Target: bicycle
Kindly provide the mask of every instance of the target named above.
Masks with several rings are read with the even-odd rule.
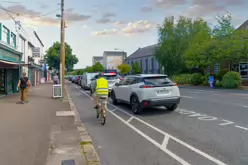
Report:
[[[106,122],[106,113],[104,109],[104,103],[103,102],[105,101],[106,97],[100,97],[99,100],[100,98],[99,108],[96,109],[96,116],[98,120],[99,116],[101,120],[101,124],[104,125]]]

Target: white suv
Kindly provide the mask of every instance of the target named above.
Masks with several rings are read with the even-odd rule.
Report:
[[[180,94],[179,89],[176,83],[172,82],[166,75],[158,74],[141,74],[139,75],[135,75],[127,76],[119,83],[118,83],[112,88],[111,97],[115,106],[119,102],[123,102],[131,105],[132,111],[135,115],[136,114],[140,113],[144,108],[160,106],[164,106],[170,111],[174,111],[177,107],[180,102]]]

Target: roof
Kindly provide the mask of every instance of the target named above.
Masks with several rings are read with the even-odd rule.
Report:
[[[29,41],[28,40],[28,45],[32,47],[36,47]]]
[[[137,49],[136,51],[129,56],[128,55],[127,59],[131,59],[140,58],[146,56],[154,55],[155,47],[156,49],[157,44],[155,44],[153,45],[148,46],[141,48]]]
[[[246,28],[248,25],[248,21],[247,19],[244,23],[239,26],[236,30],[241,30],[242,28]]]
[[[36,32],[34,30],[34,34],[39,41],[42,46],[44,47],[44,45]]]
[[[126,52],[122,51],[104,51],[103,54],[108,56],[109,55],[119,56],[120,55],[126,55]]]

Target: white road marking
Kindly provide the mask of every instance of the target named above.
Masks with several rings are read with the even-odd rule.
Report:
[[[75,113],[72,111],[56,111],[56,116],[62,117],[63,116],[75,116]]]
[[[132,122],[130,121],[134,119],[134,117],[131,117],[125,122],[129,123]]]
[[[136,117],[116,106],[110,103],[108,103],[120,111],[132,117],[145,125],[146,125],[167,137],[172,139],[178,143],[182,145],[204,157],[219,165],[227,165],[219,160],[203,152],[188,144],[167,133],[148,123]],[[184,165],[190,165],[190,164],[170,151],[168,149],[164,149],[160,144],[145,134],[129,123],[119,116],[114,113],[110,111],[109,112],[120,120],[131,128],[139,134],[145,138],[163,151],[172,157],[179,162]],[[80,90],[83,93],[90,98],[92,97],[87,94],[87,93]]]
[[[225,122],[225,123],[218,124],[221,126],[228,125],[236,123],[228,120],[221,120]]]
[[[235,127],[248,131],[248,128],[236,125]]]
[[[111,109],[113,110],[108,110],[112,112],[113,112],[117,110],[118,109]]]
[[[169,142],[169,137],[168,136],[164,136],[163,143],[162,141],[162,146],[165,150],[167,148],[168,140]]]
[[[248,106],[247,105],[243,105],[244,108],[248,108]]]
[[[184,98],[188,98],[192,99],[194,98],[190,96],[186,96],[182,95],[180,97]]]

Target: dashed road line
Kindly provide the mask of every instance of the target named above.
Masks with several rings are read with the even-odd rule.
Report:
[[[243,105],[244,108],[248,108],[248,106],[247,105]]]
[[[248,131],[248,128],[237,125],[235,127]]]
[[[130,117],[127,121],[127,123],[130,123],[134,118],[135,117]]]
[[[209,155],[190,145],[165,132],[150,124],[136,117],[129,113],[124,111],[120,108],[110,103],[107,103],[110,105],[114,107],[118,110],[130,116],[130,118],[137,120],[147,126],[164,135],[164,140],[162,144],[160,144],[144,133],[119,116],[113,112],[109,111],[109,112],[125,124],[131,128],[136,132],[142,136],[156,146],[176,160],[183,165],[190,165],[190,164],[172,152],[166,148],[164,147],[167,146],[166,141],[168,144],[169,139],[172,139],[173,140],[182,145],[204,157],[219,165],[228,165]],[[92,99],[92,98],[90,95],[83,91],[79,89],[79,90],[87,96]],[[72,86],[76,87],[78,89],[75,85]],[[165,140],[167,140],[168,138],[168,141]]]

